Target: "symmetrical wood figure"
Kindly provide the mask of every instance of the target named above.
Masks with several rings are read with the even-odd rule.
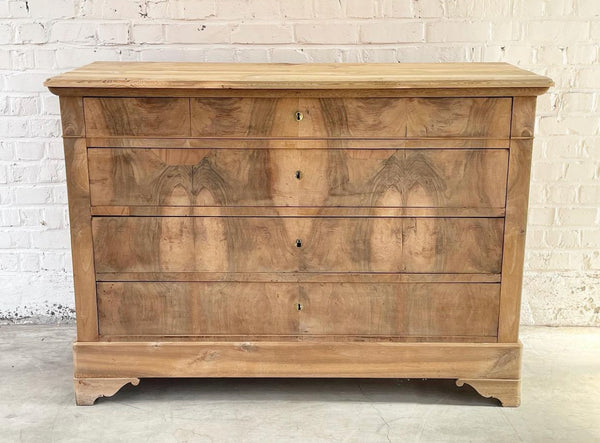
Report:
[[[518,334],[521,282],[536,96],[552,85],[551,80],[506,64],[392,65],[283,65],[159,63],[95,63],[48,80],[45,85],[60,97],[68,184],[78,329],[74,351],[76,403],[92,405],[97,397],[114,395],[123,385],[149,377],[401,377],[451,378],[509,406],[519,405],[521,352]]]

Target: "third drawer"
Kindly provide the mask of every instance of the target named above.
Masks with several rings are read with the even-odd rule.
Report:
[[[139,272],[391,272],[430,273],[500,273],[504,218],[447,218],[381,217],[377,218],[297,217],[95,217],[92,222],[96,271],[100,273]]]

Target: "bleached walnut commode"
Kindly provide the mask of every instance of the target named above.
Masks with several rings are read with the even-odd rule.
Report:
[[[95,63],[48,80],[45,85],[60,98],[66,160],[77,317],[77,341],[74,345],[76,403],[90,406],[97,397],[114,395],[124,384],[148,377],[376,377],[447,378],[471,385],[484,396],[497,397],[506,407],[519,405],[521,354],[518,331],[529,178],[536,97],[553,84],[550,79],[504,64],[348,64],[324,65],[152,63],[106,63]]]

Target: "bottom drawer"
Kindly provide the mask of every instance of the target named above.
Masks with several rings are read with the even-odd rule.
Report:
[[[500,285],[496,283],[269,283],[247,282],[106,282],[97,284],[99,323],[101,336],[138,336],[253,335],[363,335],[403,337],[495,337],[497,333]]]

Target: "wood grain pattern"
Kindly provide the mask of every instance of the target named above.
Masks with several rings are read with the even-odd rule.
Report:
[[[349,138],[294,139],[277,137],[267,138],[263,137],[245,138],[214,138],[206,137],[202,138],[194,137],[179,138],[169,137],[162,138],[142,137],[87,137],[87,143],[89,147],[126,148],[187,148],[210,149],[259,149],[278,150],[299,149],[303,150],[340,149],[351,150],[358,149],[362,150],[371,149],[429,149],[433,148],[454,149],[472,148],[477,149],[496,148],[509,149],[509,139],[487,138],[478,137],[474,138],[432,137],[424,138],[395,138],[381,137],[365,139],[361,138],[347,139]]]
[[[502,285],[498,336],[500,342],[514,342],[518,340],[518,334],[520,318],[520,312],[526,230],[532,148],[532,140],[516,140],[511,142],[504,236],[502,268]]]
[[[296,98],[191,98],[192,137],[306,137],[353,138],[386,137],[390,138],[450,136],[459,137],[508,138],[510,133],[511,98],[470,98],[454,99],[446,98],[424,99],[386,98]],[[297,111],[302,116],[301,121],[296,118]]]
[[[60,106],[62,133],[63,137],[75,137],[80,138],[86,136],[85,127],[85,121],[83,109],[83,99],[80,97],[67,97],[59,99]]]
[[[521,383],[520,379],[511,380],[503,379],[458,379],[456,382],[457,386],[461,387],[465,384],[471,385],[479,394],[490,399],[492,397],[498,399],[504,407],[517,407],[520,405],[521,389]]]
[[[340,335],[351,334],[437,337],[448,336],[492,336],[496,333],[500,285],[492,284],[384,284],[329,283],[325,284],[300,284],[300,332],[307,334],[323,334]]]
[[[289,284],[249,283],[200,283],[164,282],[160,283],[140,282],[129,283],[98,283],[98,301],[100,333],[104,335],[174,335],[225,334],[288,334],[299,333],[297,302],[299,303],[297,286]]]
[[[298,136],[300,122],[295,120],[295,113],[298,109],[298,99],[292,98],[191,98],[191,105],[192,136],[209,137],[257,137],[280,136],[294,137]]]
[[[504,207],[459,208],[455,207],[442,208],[420,207],[365,207],[347,206],[343,207],[335,206],[330,207],[266,206],[237,206],[233,207],[217,206],[123,206],[105,206],[101,205],[91,207],[92,215],[97,216],[192,216],[215,217],[338,217],[352,218],[373,217],[430,217],[434,218],[455,217],[477,218],[482,217],[503,217],[505,213]]]
[[[88,136],[135,136],[139,135],[150,136],[190,136],[190,122],[189,99],[181,98],[123,98],[85,97],[84,102],[86,121],[86,132]]]
[[[412,137],[443,136],[476,137],[507,138],[510,136],[510,117],[512,100],[508,98],[416,98],[407,100],[407,136]]]
[[[95,275],[91,221],[89,179],[85,138],[64,138],[64,145],[71,241],[71,246],[73,265],[73,275],[77,316],[77,341],[88,341],[97,340],[98,334]],[[64,113],[65,122],[62,127],[66,133],[74,135],[84,135],[82,99],[78,98],[64,97],[60,99],[61,109]]]
[[[74,386],[76,397],[76,404],[79,406],[92,406],[97,399],[101,397],[110,397],[114,395],[125,385],[131,383],[134,387],[139,384],[139,378],[74,378]]]
[[[498,208],[504,207],[508,157],[506,150],[447,150],[431,149],[409,150],[241,150],[157,149],[88,149],[92,205],[219,206],[321,206]]]
[[[139,281],[160,282],[175,282],[179,281],[196,282],[227,282],[316,283],[434,283],[497,283],[501,281],[500,274],[471,273],[455,273],[451,274],[437,273],[433,274],[423,273],[339,273],[329,272],[323,273],[317,272],[279,273],[263,272],[259,273],[225,272],[133,272],[103,273],[96,273],[98,282],[135,282]]]
[[[415,63],[367,64],[346,63],[338,64],[298,64],[206,63],[132,62],[96,62],[46,80],[44,86],[52,88],[133,88],[137,90],[162,88],[217,89],[227,89],[229,94],[231,89],[317,89],[321,90],[344,89],[402,89],[425,88],[443,89],[450,88],[465,88],[471,90],[478,88],[508,88],[512,87],[547,88],[553,85],[552,80],[505,63],[471,63],[419,64]]]
[[[405,284],[307,283],[155,282],[98,283],[98,302],[100,335],[205,335],[216,334],[239,335],[265,334],[276,335],[310,334],[315,335],[355,335],[404,336],[493,336],[497,331],[499,284],[455,284],[449,283]]]
[[[78,339],[74,347],[77,404],[91,404],[98,396],[114,394],[123,384],[145,377],[387,377],[453,378],[511,406],[519,404],[521,355],[518,330],[528,190],[536,97],[553,84],[551,80],[506,64],[243,64],[102,62],[54,77],[45,83],[61,100],[73,252]]]
[[[436,272],[497,273],[500,269],[503,220],[495,218],[470,219],[466,218],[374,218],[352,219],[330,218],[294,218],[116,217],[100,217],[93,220],[94,244],[96,267],[98,272],[314,272],[405,272],[428,273]],[[297,240],[303,245],[297,248]]]
[[[299,137],[310,137],[359,138],[382,137],[399,138],[407,136],[406,125],[407,99],[398,98],[363,98],[350,97],[346,98],[322,98],[318,99],[300,98],[297,106],[304,118],[297,124]]]
[[[491,336],[419,336],[365,335],[319,335],[315,334],[287,335],[258,335],[254,334],[234,335],[224,335],[163,335],[159,336],[153,335],[100,335],[100,342],[145,342],[159,340],[163,342],[237,342],[241,341],[250,342],[362,342],[423,343],[497,343],[497,335]]]
[[[409,378],[520,379],[521,353],[521,344],[470,343],[327,342],[152,342],[74,343],[75,376],[81,378],[108,377],[337,377]]]
[[[511,138],[532,138],[534,134],[535,115],[536,107],[536,96],[531,96],[529,97],[515,97],[513,100],[513,108],[511,128]]]
[[[426,87],[409,89],[392,88],[362,89],[353,88],[335,89],[319,89],[315,87],[308,89],[214,89],[182,88],[158,88],[141,89],[133,87],[52,87],[48,88],[50,92],[58,96],[89,97],[225,97],[257,97],[324,98],[355,97],[379,97],[384,98],[399,97],[448,97],[452,98],[461,97],[497,97],[538,96],[547,92],[549,86],[535,87],[523,87],[517,86],[469,88],[465,87],[431,88]]]

